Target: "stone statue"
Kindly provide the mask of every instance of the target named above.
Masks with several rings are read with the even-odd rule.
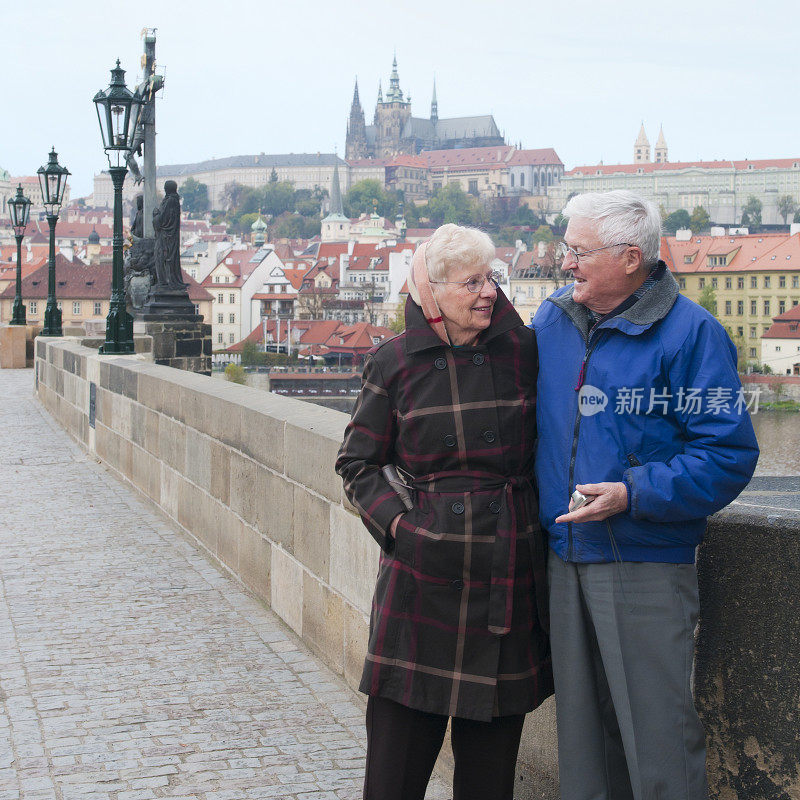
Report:
[[[154,240],[132,236],[132,245],[126,249],[124,264],[124,282],[126,298],[131,313],[137,315],[141,313],[155,279],[152,273],[153,261]]]
[[[144,199],[142,194],[138,194],[136,197],[136,211],[131,226],[131,233],[133,237],[143,238],[143,207]]]
[[[180,198],[177,192],[177,182],[168,179],[164,184],[165,196],[160,206],[153,211],[153,225],[155,233],[154,257],[157,283],[159,287],[182,288],[186,285],[182,279],[180,260]]]

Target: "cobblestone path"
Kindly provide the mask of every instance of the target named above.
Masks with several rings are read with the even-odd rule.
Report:
[[[301,645],[280,620],[210,562],[150,506],[79,447],[51,419],[33,397],[33,371],[0,371],[0,800],[152,800],[246,800],[264,798],[323,800],[360,797],[364,760],[363,714],[350,689]],[[427,797],[442,800],[450,795],[437,780]]]

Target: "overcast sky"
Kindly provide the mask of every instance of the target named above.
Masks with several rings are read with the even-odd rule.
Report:
[[[92,192],[92,175],[106,166],[92,96],[108,85],[110,67],[120,57],[130,87],[140,81],[141,28],[157,27],[157,62],[167,73],[157,112],[158,164],[177,163],[249,153],[344,152],[346,125],[356,75],[368,124],[373,116],[379,78],[386,89],[396,49],[402,91],[412,94],[412,114],[428,117],[434,73],[441,117],[492,113],[509,141],[529,148],[554,147],[567,167],[598,163],[627,163],[642,120],[653,146],[663,123],[671,161],[800,156],[800,100],[798,90],[800,20],[795,3],[760,0],[577,1],[569,2],[430,0],[426,2],[356,3],[316,0],[274,3],[152,0],[124,3],[113,0],[39,0],[36,4],[3,2],[3,119],[0,125],[0,165],[16,176],[33,174],[54,144],[61,163],[70,168],[73,198]]]

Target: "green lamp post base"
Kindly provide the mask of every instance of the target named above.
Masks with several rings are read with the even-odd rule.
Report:
[[[20,297],[16,296],[12,308],[12,317],[10,323],[12,325],[26,325],[26,308]]]
[[[130,354],[134,352],[133,328],[133,317],[127,312],[124,301],[120,302],[112,301],[111,308],[106,319],[106,340],[99,350],[100,354]]]

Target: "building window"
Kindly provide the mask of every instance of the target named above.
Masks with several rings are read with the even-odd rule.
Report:
[[[478,183],[477,178],[473,180],[469,180],[469,187],[468,192],[476,197],[478,193]],[[512,187],[513,185],[513,174],[512,176]]]
[[[234,313],[230,313],[232,314],[229,314],[229,321],[231,324],[235,324],[236,320],[236,317]]]
[[[220,305],[224,303],[224,297],[223,293],[218,293],[217,296],[217,301]]]
[[[768,316],[769,314],[770,316],[770,301],[768,300],[764,300],[763,303],[763,314]]]
[[[524,173],[521,173],[520,176],[520,186],[523,187],[525,186],[525,178]]]
[[[713,279],[712,277],[711,284],[712,288],[717,289],[718,287],[718,280],[715,276]]]
[[[730,301],[725,301],[725,314],[727,315],[731,315],[732,311],[732,302]]]
[[[235,343],[235,335],[234,333],[230,333],[229,336],[229,341],[231,344]]]
[[[37,312],[37,301],[30,301],[29,304],[29,313],[32,314],[36,314]]]
[[[744,315],[744,301],[740,300],[738,301],[737,302],[737,315],[741,316]]]
[[[219,275],[215,275],[214,278],[214,283],[219,283],[221,282],[221,278]]]
[[[732,289],[732,278],[728,277],[726,278],[725,279],[725,288],[728,289]]]
[[[681,289],[685,289],[686,287],[686,279],[680,276],[679,281],[679,288]]]
[[[217,322],[218,324],[222,324],[224,320],[224,316],[222,313],[218,313],[217,316]]]
[[[780,300],[779,303],[778,308],[778,312],[779,314],[783,314],[786,310],[786,301],[784,300]]]
[[[785,275],[781,275],[780,277],[779,275],[779,288],[786,288],[786,277]]]
[[[776,345],[775,347],[775,351],[778,352],[782,351],[781,350],[781,346],[780,345]]]
[[[738,326],[737,329],[737,336],[743,338],[744,334],[744,330],[742,326]]]
[[[223,335],[220,331],[220,333],[218,333],[217,338],[218,343],[222,344],[223,342]]]
[[[752,346],[749,351],[751,359],[752,358],[756,358],[756,348],[752,348]]]
[[[705,279],[704,277],[700,277],[699,280],[698,284],[700,289],[704,288],[705,286]]]
[[[93,312],[95,316],[100,316],[102,313],[102,307],[100,302],[95,302]]]
[[[513,172],[512,171],[510,178],[510,186],[513,188],[515,185],[515,176]]]
[[[738,277],[737,280],[737,288],[740,289],[744,289],[745,285],[745,281],[744,277]]]
[[[757,276],[751,276],[751,288],[755,289],[756,287],[757,289]]]
[[[229,293],[229,303],[231,304],[235,304],[236,300],[236,298],[235,294],[231,293],[230,295]]]
[[[199,304],[194,304],[193,303],[194,307],[195,314],[199,316],[200,315],[200,311]]]
[[[752,338],[750,339],[756,338],[756,326],[750,326],[749,331],[749,338]]]
[[[764,288],[770,288],[771,284],[771,277],[769,276],[765,276],[764,279]]]
[[[800,288],[800,276],[796,275],[792,275],[792,288]]]
[[[750,314],[753,315],[757,315],[757,301],[755,300],[751,300],[750,307]]]

